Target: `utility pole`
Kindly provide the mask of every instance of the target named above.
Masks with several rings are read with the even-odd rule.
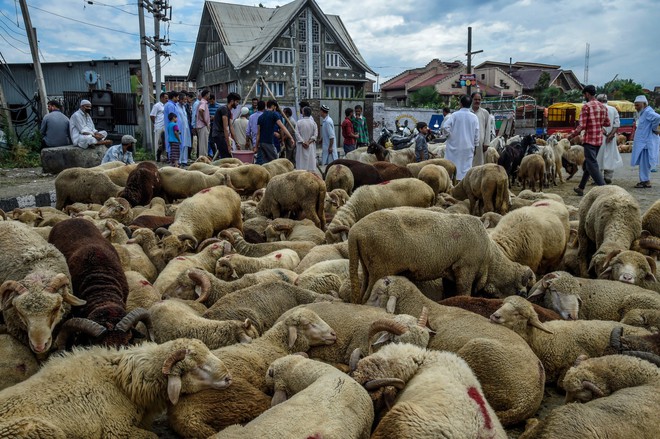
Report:
[[[157,100],[162,90],[161,73],[161,57],[168,57],[171,55],[162,49],[162,46],[169,46],[171,42],[160,37],[160,21],[166,22],[171,20],[171,15],[172,7],[168,5],[168,0],[143,0],[143,4],[146,10],[153,14],[154,22],[154,34],[153,38],[149,37],[145,37],[145,41],[148,47],[154,51],[156,55],[155,60],[155,97]]]
[[[472,51],[472,27],[468,27],[468,33],[467,54],[466,52],[467,60],[467,75],[472,73],[471,61],[472,55],[477,54],[482,52],[484,50]],[[471,85],[467,85],[467,95],[471,95]]]
[[[37,41],[36,37],[36,33],[32,26],[28,8],[26,0],[20,0],[20,4],[30,48],[32,58],[34,66],[41,107],[41,117],[45,116],[48,112],[47,107],[47,97],[45,83],[40,61]]]
[[[142,96],[144,124],[143,141],[144,141],[143,148],[147,151],[154,151],[154,158],[156,153],[152,137],[152,129],[150,117],[150,88],[149,69],[147,57],[147,51],[145,31],[145,21],[143,5],[143,1],[139,0],[138,8],[140,40],[141,62]]]
[[[585,59],[584,76],[584,81],[585,85],[588,84],[589,78],[588,80],[589,74],[589,58],[590,44],[586,43]]]

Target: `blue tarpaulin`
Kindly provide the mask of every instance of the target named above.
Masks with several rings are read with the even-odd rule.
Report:
[[[433,114],[428,124],[428,125],[431,130],[435,130],[439,129],[443,121],[444,117],[442,114]],[[437,122],[437,127],[435,126],[436,124]]]

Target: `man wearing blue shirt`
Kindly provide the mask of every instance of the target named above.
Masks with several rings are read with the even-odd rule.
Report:
[[[269,100],[266,105],[267,109],[259,118],[257,124],[257,140],[254,151],[260,151],[263,162],[267,163],[278,158],[278,154],[274,144],[274,136],[275,128],[279,126],[279,132],[283,139],[292,136],[283,124],[279,114],[275,111],[277,107],[277,102],[273,100]]]
[[[650,177],[651,168],[657,167],[660,142],[660,138],[658,134],[658,126],[660,123],[660,114],[656,113],[652,108],[648,106],[648,100],[643,94],[635,98],[634,104],[639,116],[637,122],[632,151],[631,166],[639,166],[639,170],[640,182],[633,187],[638,188],[651,188]]]
[[[121,144],[110,147],[102,159],[102,164],[114,161],[118,161],[127,165],[135,163],[132,154],[136,140],[130,135],[124,135],[121,140]]]

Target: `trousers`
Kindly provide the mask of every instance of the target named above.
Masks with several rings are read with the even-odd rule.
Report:
[[[598,147],[587,143],[583,144],[585,160],[583,166],[583,173],[582,178],[579,184],[580,188],[584,189],[590,177],[591,177],[598,186],[604,186],[605,182],[603,176],[599,170],[597,161]]]

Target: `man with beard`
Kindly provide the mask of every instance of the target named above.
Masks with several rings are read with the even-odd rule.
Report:
[[[81,100],[80,107],[70,118],[70,137],[74,145],[83,149],[87,149],[91,146],[100,145],[110,145],[112,141],[106,141],[107,131],[97,131],[92,120],[91,115],[92,106],[90,100]]]

